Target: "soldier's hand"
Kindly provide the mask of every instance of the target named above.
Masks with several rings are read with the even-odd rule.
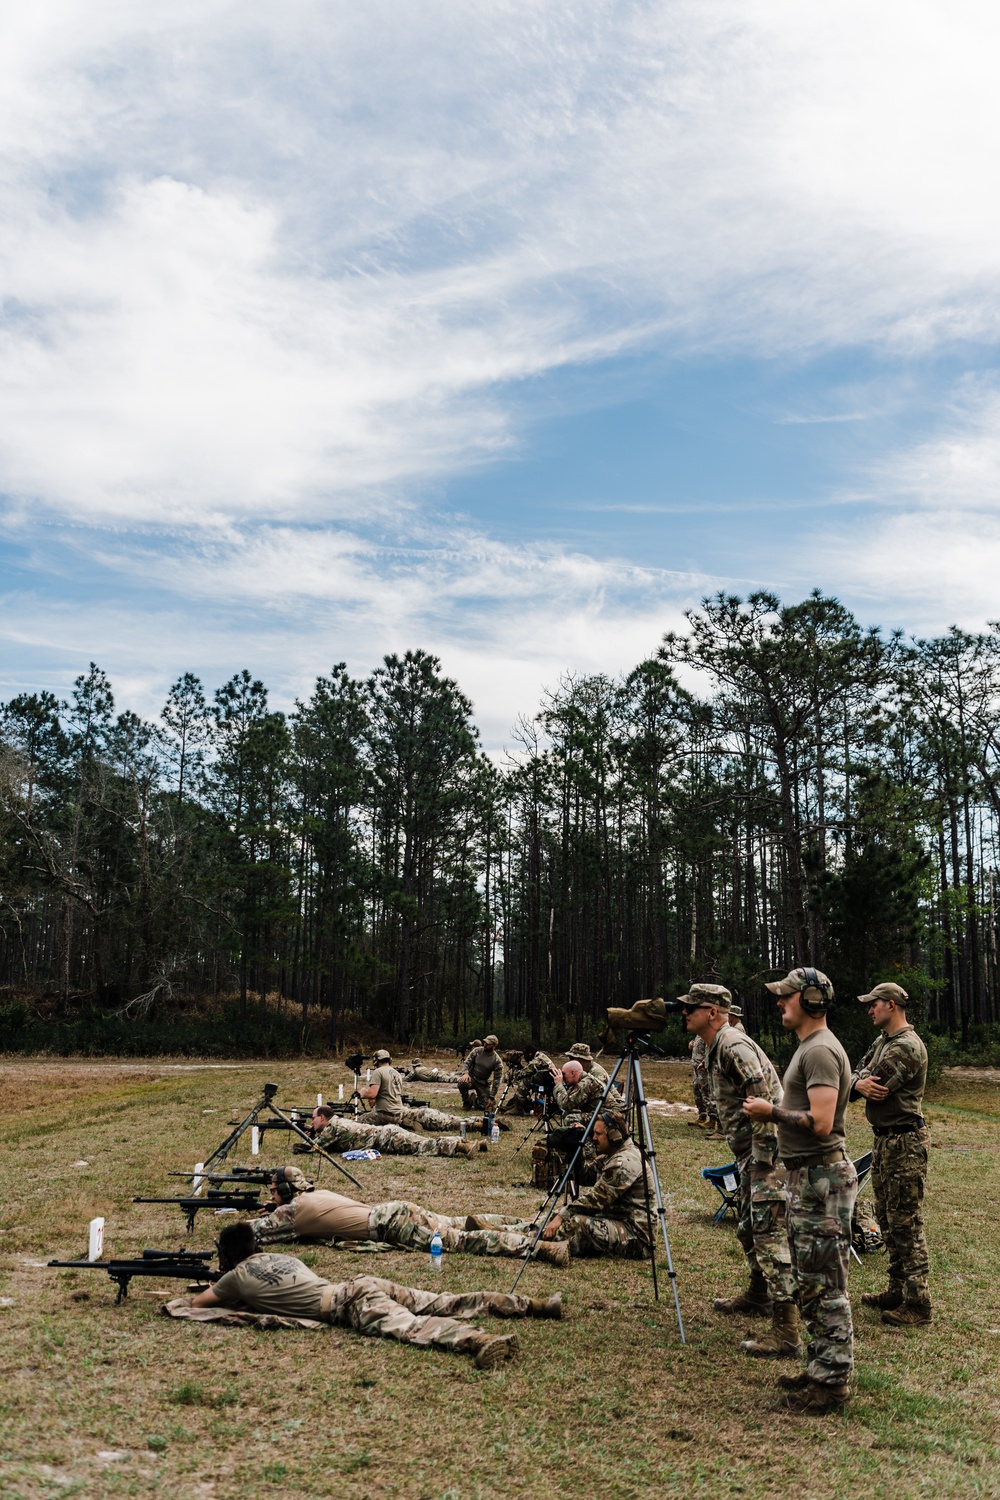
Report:
[[[771,1118],[772,1108],[770,1101],[755,1097],[751,1097],[744,1100],[742,1107],[744,1115],[753,1120],[763,1121]]]
[[[496,1101],[494,1096],[489,1096],[487,1100],[487,1113],[494,1113]]]
[[[550,1220],[543,1231],[542,1238],[547,1241],[554,1239],[562,1225],[562,1219],[559,1214],[555,1214]]]
[[[855,1086],[856,1092],[875,1102],[881,1102],[889,1096],[890,1090],[874,1076],[859,1078]]]

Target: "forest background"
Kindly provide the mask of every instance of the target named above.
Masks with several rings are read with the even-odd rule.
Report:
[[[327,1052],[389,1038],[410,1046],[461,1042],[494,1028],[505,1044],[596,1039],[607,1006],[681,992],[693,978],[723,981],[744,1001],[749,1028],[786,1052],[763,981],[804,961],[828,971],[842,1000],[890,977],[909,990],[937,1061],[1000,1062],[996,909],[1000,829],[1000,625],[914,642],[861,625],[842,604],[817,592],[791,606],[766,593],[708,598],[652,657],[621,678],[568,675],[516,729],[503,761],[482,753],[469,700],[425,652],[391,655],[363,682],[338,663],[288,715],[269,708],[267,688],[244,669],[210,696],[190,672],[173,684],[158,724],[115,709],[111,682],[93,662],[64,704],[48,691],[15,696],[0,714],[0,1050],[149,1055],[165,1051],[272,1056]],[[855,1053],[871,1038],[866,1014],[850,1003],[835,1006],[831,1022]],[[667,1049],[685,1050],[680,1027],[672,1028]]]

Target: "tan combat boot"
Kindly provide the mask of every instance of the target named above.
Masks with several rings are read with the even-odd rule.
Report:
[[[569,1241],[540,1241],[534,1252],[534,1257],[545,1263],[553,1265],[561,1269],[569,1268],[571,1255]]]
[[[889,1326],[904,1327],[915,1327],[930,1324],[932,1320],[930,1299],[924,1298],[919,1300],[907,1301],[900,1307],[883,1311],[881,1317],[882,1323]]]
[[[740,1343],[739,1350],[750,1357],[773,1359],[800,1359],[802,1350],[799,1334],[798,1308],[794,1302],[774,1302],[772,1312],[772,1328],[759,1339],[749,1338]]]
[[[777,1409],[804,1415],[821,1415],[844,1410],[850,1401],[850,1390],[846,1383],[841,1385],[820,1384],[809,1379],[805,1385],[789,1392],[780,1399]]]
[[[473,1354],[475,1367],[482,1370],[492,1369],[502,1363],[516,1359],[519,1353],[519,1342],[516,1334],[492,1336],[485,1333],[476,1333],[462,1348],[462,1352]]]
[[[771,1314],[772,1306],[766,1280],[760,1270],[753,1270],[751,1274],[749,1286],[745,1292],[731,1298],[716,1298],[713,1302],[713,1308],[717,1311],[730,1315],[737,1315],[766,1317]]]
[[[897,1283],[890,1282],[886,1290],[879,1293],[864,1293],[861,1298],[862,1305],[883,1311],[893,1310],[899,1308],[903,1305],[903,1287]]]
[[[686,1121],[687,1128],[695,1128],[705,1130],[708,1128],[711,1122],[707,1115],[699,1115],[695,1121]]]
[[[561,1293],[545,1298],[530,1298],[529,1316],[542,1319],[559,1320],[563,1315],[563,1302]]]

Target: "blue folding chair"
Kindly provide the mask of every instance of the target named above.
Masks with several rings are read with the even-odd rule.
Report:
[[[737,1199],[739,1176],[738,1168],[735,1162],[723,1166],[702,1168],[701,1176],[715,1187],[723,1201],[713,1217],[713,1223],[717,1225],[722,1222],[730,1211],[737,1217]]]

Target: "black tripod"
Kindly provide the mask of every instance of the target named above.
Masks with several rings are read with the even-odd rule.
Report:
[[[659,1299],[656,1259],[656,1232],[653,1222],[653,1202],[663,1239],[668,1277],[670,1281],[681,1343],[686,1344],[681,1311],[667,1228],[665,1208],[656,1163],[656,1150],[653,1141],[640,1063],[640,1052],[655,1050],[648,1033],[629,1033],[624,1048],[586,1127],[580,1134],[579,1143],[560,1180],[552,1189],[539,1211],[543,1216],[525,1262],[521,1267],[511,1289],[515,1289],[557,1206],[571,1182],[587,1141],[591,1139],[595,1122],[606,1106],[611,1091],[624,1065],[625,1071],[625,1108],[632,1136],[640,1150],[646,1211],[652,1252],[651,1259],[654,1298]]]
[[[245,1133],[257,1125],[259,1117],[265,1110],[282,1122],[308,1145],[311,1151],[330,1163],[353,1184],[363,1191],[362,1186],[345,1167],[324,1149],[317,1144],[300,1126],[272,1102],[279,1086],[269,1083],[264,1086],[264,1096],[235,1127],[230,1134],[205,1162],[198,1176],[202,1178],[209,1176],[213,1165],[226,1159]]]

